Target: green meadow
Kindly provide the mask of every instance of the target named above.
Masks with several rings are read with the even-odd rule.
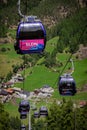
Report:
[[[23,84],[25,89],[25,90],[32,91],[37,88],[40,88],[44,86],[44,85],[48,85],[54,88],[55,92],[54,91],[53,97],[58,98],[56,99],[61,99],[61,97],[58,92],[58,87],[57,85],[59,73],[57,72],[53,72],[52,70],[48,69],[44,66],[40,66],[40,65],[38,66],[34,66],[36,67],[32,68],[32,74],[28,75],[24,82],[24,85],[23,83],[19,84],[19,83],[15,85],[15,86],[23,88]],[[85,84],[87,84],[87,59],[83,59],[85,60],[76,61],[74,62],[75,68],[73,75],[74,78],[76,82],[76,85],[77,89],[83,90],[83,91],[79,93],[77,92],[76,96],[72,96],[75,97],[71,99],[76,99],[74,98],[81,100],[79,99],[84,100],[86,100],[87,98],[87,92],[84,92],[84,88]]]
[[[27,68],[25,71],[25,76],[26,74],[27,76],[25,80],[25,89],[31,91],[35,89],[35,88],[39,88],[47,84],[51,86],[52,87],[57,87],[56,84],[55,83],[57,79],[58,79],[59,73],[57,72],[55,72],[48,68],[43,65],[37,65],[42,62],[43,62],[44,58],[45,57],[43,57],[39,59],[34,67]],[[21,55],[16,54],[13,44],[9,43],[11,44],[2,44],[0,45],[0,49],[3,48],[9,49],[7,51],[3,52],[0,51],[0,76],[3,72],[3,74],[7,74],[7,72],[11,70],[13,64],[18,64],[22,62],[23,62],[21,56]],[[87,58],[82,60],[79,60],[74,57],[76,56],[72,56],[72,57],[74,64],[74,71],[73,76],[75,79],[77,84],[77,88],[82,88],[87,82]],[[62,67],[56,67],[57,70],[61,71],[66,63],[70,55],[69,53],[58,53],[56,56],[57,61],[61,61],[63,65]],[[58,37],[54,37],[54,38],[48,41],[46,45],[46,51],[48,52],[52,52],[58,40]],[[63,73],[66,73],[71,66],[71,62],[69,62],[65,69]],[[14,84],[17,86],[22,87],[22,84]],[[24,72],[19,72],[23,74]],[[32,72],[30,75],[31,70]],[[54,84],[56,85],[54,86],[53,86]]]
[[[44,104],[45,105],[49,106],[55,100],[60,100],[64,98],[68,100],[69,99],[71,99],[75,101],[82,100],[87,100],[87,91],[84,91],[84,87],[87,83],[87,58],[82,60],[76,59],[77,58],[73,55],[72,57],[74,64],[75,69],[73,75],[74,78],[76,82],[76,85],[77,89],[83,90],[80,92],[76,92],[78,93],[74,96],[70,96],[64,97],[66,96],[60,96],[58,91],[58,87],[57,85],[59,74],[58,72],[62,72],[61,71],[66,63],[70,55],[69,53],[58,53],[56,56],[57,61],[61,61],[63,65],[62,67],[56,67],[57,72],[54,72],[53,69],[50,69],[46,67],[43,65],[38,65],[38,64],[43,62],[44,61],[44,57],[43,57],[39,59],[34,67],[27,68],[25,71],[25,76],[26,76],[24,83],[17,83],[13,86],[23,88],[28,91],[32,91],[38,88],[40,88],[44,86],[44,85],[48,85],[54,88],[54,92],[52,96],[48,101],[50,103],[46,103],[46,101],[42,101],[38,103],[37,104],[38,107]],[[22,62],[21,55],[16,54],[16,53],[14,50],[13,44],[2,44],[0,45],[0,49],[3,48],[10,48],[5,52],[0,51],[0,75],[6,75],[11,69],[12,71],[12,65],[14,64],[18,64]],[[13,102],[10,102],[4,105],[6,109],[10,114],[15,116],[16,114],[18,117],[18,113],[17,111],[18,107],[13,104],[11,103]],[[58,37],[55,37],[47,42],[46,47],[46,51],[52,53],[53,50],[58,40]],[[71,66],[71,62],[69,62],[65,69],[63,73],[66,73]],[[23,74],[24,72],[18,72]],[[19,102],[19,100],[16,101]],[[31,72],[33,73],[30,73]]]
[[[18,56],[14,50],[14,48],[13,44],[9,43],[11,44],[7,43],[9,44],[0,44],[0,50],[4,48],[5,49],[7,50],[3,52],[1,50],[0,53],[0,76],[6,76],[9,71],[12,71],[12,65],[21,63],[22,62],[21,57],[19,54]]]

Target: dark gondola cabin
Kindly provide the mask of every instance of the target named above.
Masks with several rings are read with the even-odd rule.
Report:
[[[27,114],[28,113],[30,109],[30,105],[28,101],[27,100],[23,100],[19,103],[19,107],[18,110],[20,113],[25,112]]]
[[[76,91],[76,85],[75,81],[71,75],[65,74],[67,75],[61,76],[60,75],[58,85],[59,91],[59,93],[62,95],[72,95],[70,96],[75,95]]]
[[[21,126],[20,130],[26,130],[26,126],[25,125],[21,125]]]
[[[41,116],[48,116],[48,109],[44,106],[42,106],[39,110],[40,117]]]
[[[23,100],[19,103],[19,107],[18,110],[20,114],[20,119],[26,119],[27,117],[27,115],[30,109],[30,105],[28,101],[27,100]]]
[[[39,118],[40,116],[39,112],[37,111],[35,111],[34,114],[34,118]]]
[[[25,112],[20,112],[20,119],[26,119],[27,117],[27,113]]]
[[[29,17],[27,21],[21,22],[20,23],[18,26],[17,30],[16,39],[16,44],[15,42],[14,47],[17,53],[22,54],[36,53],[40,53],[44,51],[46,42],[46,31],[41,21],[39,20],[37,20],[33,17]]]

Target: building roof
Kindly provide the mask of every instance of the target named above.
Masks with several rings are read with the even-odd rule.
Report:
[[[4,90],[10,94],[14,93],[14,90],[12,88],[8,88]]]
[[[3,89],[0,91],[0,95],[2,95],[7,96],[8,94],[8,92]]]

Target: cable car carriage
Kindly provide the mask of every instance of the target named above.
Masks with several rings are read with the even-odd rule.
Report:
[[[19,103],[19,107],[18,110],[20,114],[20,118],[23,119],[27,118],[27,115],[30,109],[30,105],[28,101],[27,100],[23,100]]]
[[[75,95],[76,91],[76,85],[75,81],[71,75],[67,74],[64,75],[59,77],[59,81],[58,85],[59,89],[59,93],[62,95],[72,95],[70,96]]]
[[[45,106],[41,106],[43,107],[40,107],[39,112],[40,116],[48,116],[48,110]]]
[[[20,119],[26,119],[27,117],[27,113],[25,112],[21,112],[20,115]]]
[[[37,18],[33,16],[29,16],[26,21],[20,22],[17,29],[16,39],[16,43],[14,45],[15,51],[19,54],[23,54],[36,53],[40,53],[44,51],[46,43],[46,31],[41,21],[37,19],[35,19]]]
[[[39,112],[37,111],[35,111],[34,114],[34,118],[39,118],[40,116]]]
[[[24,124],[22,125],[21,126],[20,130],[26,130],[26,126]]]

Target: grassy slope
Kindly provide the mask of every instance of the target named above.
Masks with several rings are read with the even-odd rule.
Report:
[[[31,91],[32,90],[39,87],[39,88],[43,86],[45,84],[49,84],[47,85],[53,86],[54,82],[57,80],[58,74],[57,72],[53,72],[45,67],[46,66],[44,66],[37,65],[32,68],[30,68],[26,69],[26,75],[28,75],[28,76],[25,81],[25,87],[26,91],[27,89]],[[11,51],[3,52],[5,53],[0,53],[0,76],[3,72],[3,74],[8,72],[11,68],[12,65],[15,64],[22,62],[21,57],[21,56],[16,54],[13,47],[13,44],[3,44],[5,45],[0,45],[0,48],[4,47],[6,48],[10,48]],[[75,57],[73,57],[74,61],[75,69],[75,73],[74,71],[73,75],[76,81],[77,85],[78,88],[83,86],[86,82],[87,84],[87,68],[86,70],[87,63],[87,59],[81,60],[76,60]],[[48,41],[46,47],[46,51],[50,52],[50,53],[52,52],[54,47],[58,40],[58,37],[56,37]],[[57,60],[62,61],[63,65],[65,65],[67,60],[69,56],[69,54],[59,54],[58,52],[57,56]],[[65,73],[70,65],[71,66],[70,62],[69,64],[66,68],[66,69]],[[40,62],[44,60],[44,58],[42,58],[37,62]],[[64,66],[60,68],[56,68],[59,70],[63,70],[62,69]],[[32,69],[32,73],[30,76],[29,74]],[[19,84],[17,86],[21,87],[23,86]]]
[[[53,87],[53,83],[55,82],[55,77],[57,77],[57,73],[55,73],[51,71],[44,66],[35,66],[32,70],[32,74],[30,75],[26,78],[24,86],[26,90],[32,91],[33,90],[37,88],[41,88],[42,86],[47,84]],[[23,87],[23,83],[22,85],[18,84],[15,86]]]
[[[22,63],[22,61],[19,55],[18,56],[14,50],[13,44],[1,44],[0,46],[0,50],[2,48],[9,48],[10,50],[9,52],[9,50],[5,52],[0,52],[0,75],[5,76],[6,76],[8,72],[12,70],[12,65],[17,64],[19,64],[21,61]]]
[[[25,81],[24,88],[29,91],[31,91],[37,88],[39,88],[46,84],[50,85],[50,86],[55,88],[54,94],[53,94],[52,98],[49,99],[48,107],[53,101],[53,99],[56,99],[61,100],[63,97],[64,96],[60,96],[57,88],[57,84],[58,76],[59,74],[57,72],[53,72],[45,67],[43,64],[43,66],[37,65],[32,68],[30,68],[26,69],[25,73],[27,74],[25,75],[28,75]],[[83,59],[85,60],[75,60],[74,65],[75,63],[75,73],[74,71],[73,75],[76,81],[77,87],[77,88],[81,87],[80,88],[86,83],[87,83],[87,59]],[[2,54],[1,52],[0,57],[4,56],[2,59],[5,57],[5,58],[11,60],[9,61],[13,63],[13,59],[16,63],[20,61],[21,61],[20,56],[21,55],[17,55],[13,49],[13,45],[10,44],[10,46],[12,49],[12,51],[7,53]],[[75,96],[71,97],[64,97],[66,99],[81,100],[87,100],[87,92],[80,92],[82,93],[77,93]],[[17,115],[18,117],[17,106],[15,106],[11,103],[9,103],[5,105],[6,110],[12,115]],[[54,44],[55,42],[55,45],[58,39],[58,37],[54,38],[47,42],[46,51],[49,51],[51,53],[54,47],[55,47]],[[57,54],[57,60],[59,60],[63,62],[63,66],[65,64],[67,59],[68,59],[69,55],[70,54]],[[43,104],[47,104],[45,103],[47,102],[43,101],[39,103],[38,102],[38,107],[42,105]],[[24,84],[17,84],[14,86],[21,87],[22,89],[23,85]],[[32,73],[30,76],[29,73],[31,70],[32,72]],[[4,64],[0,63],[1,66],[2,64],[2,69]],[[9,46],[9,44],[5,44],[7,45],[3,45],[5,46]],[[60,70],[63,68],[57,68]],[[9,66],[7,62],[7,65],[5,66]],[[39,59],[42,60],[43,62],[43,59]],[[54,43],[53,44],[53,45],[50,44]],[[75,57],[72,58],[75,59]],[[16,113],[16,114],[13,113],[17,112]],[[66,69],[67,70],[68,66]],[[40,60],[39,62],[41,62]],[[7,71],[7,67],[6,68]]]
[[[28,68],[26,71],[26,72],[28,76],[25,81],[25,89],[31,91],[37,88],[39,88],[46,84],[47,84],[55,88],[56,90],[57,86],[57,82],[59,73],[55,72],[53,72],[45,67],[45,66],[36,65],[34,68]],[[73,56],[72,58],[74,59],[75,70],[73,74],[74,79],[76,80],[77,88],[82,88],[87,82],[87,59],[81,60],[75,60],[77,59]],[[61,71],[62,69],[66,63],[67,59],[68,59],[70,54],[69,54],[63,53],[65,54],[57,54],[57,60],[62,61],[63,65],[63,67],[59,68],[56,68]],[[57,43],[55,42],[59,39],[58,38],[57,36],[56,38],[54,38],[47,42],[46,51],[49,51],[51,53],[54,47],[54,46],[50,44],[54,43],[52,44]],[[71,63],[69,63],[64,72],[67,72],[68,68],[71,67]],[[23,84],[16,84],[16,86],[21,87],[23,87]],[[28,71],[29,73],[32,69],[32,73],[33,74],[29,75]],[[86,97],[85,94],[84,97]]]
[[[46,51],[52,53],[52,52],[56,45],[59,38],[58,36],[56,37],[55,37],[48,41],[46,45]]]
[[[63,97],[61,96],[60,96],[58,92],[57,85],[58,76],[59,74],[55,72],[53,72],[43,66],[37,66],[35,67],[34,67],[31,75],[27,77],[25,81],[25,85],[24,88],[27,90],[31,91],[37,88],[39,88],[46,84],[50,85],[50,86],[55,88],[55,91],[53,97],[56,98],[60,99]],[[77,88],[82,88],[87,82],[87,72],[86,74],[87,68],[86,70],[87,63],[87,59],[85,59],[81,61],[76,61],[75,64],[75,72],[73,74],[74,79],[76,80],[76,84]],[[74,95],[74,98],[72,99],[87,100],[87,92],[80,92],[82,93],[77,93],[75,97]],[[19,84],[16,86],[23,87],[23,84],[21,85]],[[85,67],[82,67],[83,66]]]

